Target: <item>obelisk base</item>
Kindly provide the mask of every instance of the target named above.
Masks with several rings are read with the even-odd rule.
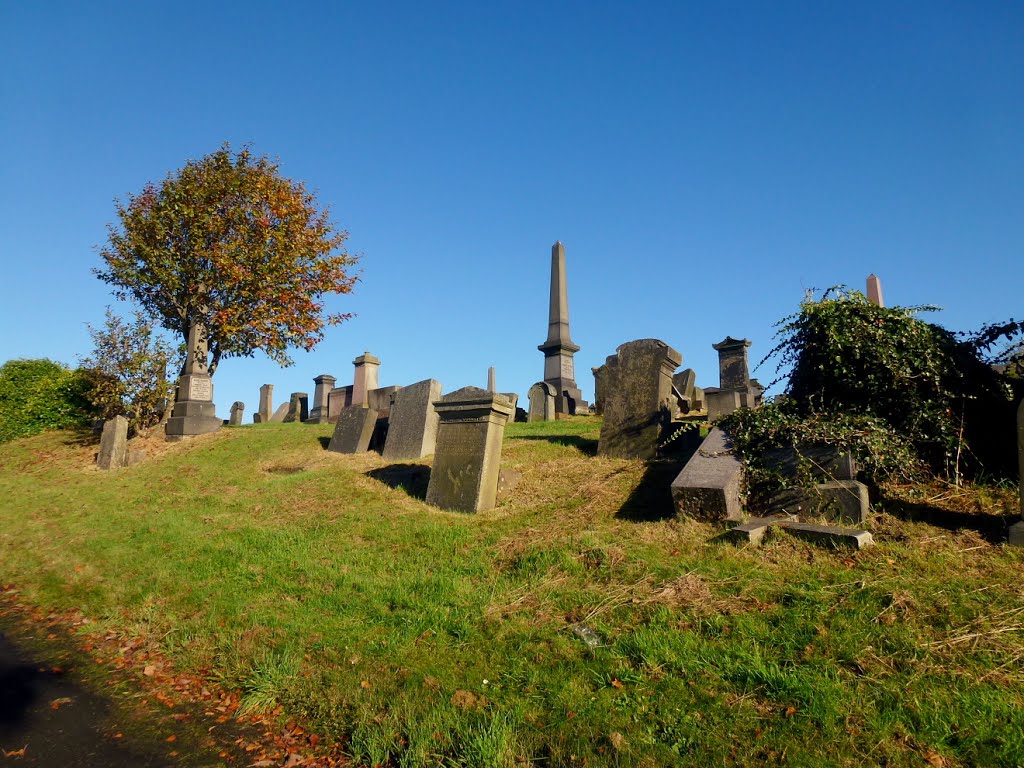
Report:
[[[215,432],[222,426],[222,420],[216,416],[212,395],[213,391],[211,377],[206,374],[185,374],[178,379],[178,396],[186,398],[176,401],[171,416],[168,420],[165,429],[165,433],[167,441],[175,441],[187,437]]]

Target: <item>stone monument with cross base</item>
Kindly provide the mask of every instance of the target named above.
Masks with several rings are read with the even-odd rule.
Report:
[[[216,417],[213,399],[212,379],[208,371],[208,344],[204,327],[198,323],[192,323],[189,328],[186,359],[183,371],[178,380],[176,399],[171,417],[167,421],[165,432],[167,440],[174,441],[186,437],[215,432],[222,426],[222,420]]]

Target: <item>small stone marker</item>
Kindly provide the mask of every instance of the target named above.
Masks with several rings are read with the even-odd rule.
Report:
[[[123,467],[127,465],[128,447],[128,419],[119,415],[104,422],[97,460],[97,465],[100,469],[109,470]]]
[[[745,543],[755,547],[760,545],[769,527],[786,522],[797,522],[796,516],[788,514],[781,514],[771,516],[751,519],[746,521],[735,520],[726,522],[730,527],[728,538],[738,542]]]
[[[488,370],[488,382],[487,391],[493,393],[497,392],[496,387],[496,374],[495,369],[492,365]]]
[[[333,388],[336,381],[335,377],[325,374],[323,374],[314,378],[315,389],[313,406],[309,413],[309,417],[305,420],[307,423],[318,424],[328,423],[329,407],[329,395]]]
[[[185,437],[217,431],[222,425],[222,421],[216,417],[211,376],[208,372],[208,344],[205,330],[201,324],[194,322],[189,326],[186,360],[183,374],[178,378],[177,395],[172,414],[164,429],[168,440],[179,440]]]
[[[265,384],[260,387],[260,393],[259,408],[253,417],[254,423],[268,423],[271,419],[273,411],[272,406],[273,384]]]
[[[385,460],[392,461],[421,458],[434,453],[439,419],[433,403],[442,398],[442,384],[431,378],[402,388],[395,393],[389,416],[389,427],[382,455]]]
[[[442,508],[474,513],[495,507],[499,475],[502,439],[505,426],[512,414],[512,409],[505,396],[473,387],[466,387],[450,394],[434,403],[439,419],[435,455],[426,497],[428,503]]]
[[[683,359],[680,353],[659,339],[642,339],[621,344],[617,350],[595,374],[595,379],[600,382],[602,411],[604,415],[598,446],[598,455],[622,458],[654,459],[663,432],[671,420],[673,411],[672,375]]]
[[[546,381],[533,384],[528,392],[529,407],[528,416],[528,421],[532,422],[539,421],[550,421],[555,419],[555,411],[556,405],[555,401],[556,393],[554,387]]]
[[[740,498],[743,470],[742,461],[733,454],[732,443],[724,431],[715,426],[670,486],[677,513],[701,520],[739,519],[742,511]]]
[[[880,278],[872,273],[867,277],[867,297],[868,301],[880,307],[885,307],[884,303]]]
[[[242,424],[245,406],[243,401],[235,401],[232,405],[230,411],[229,425],[236,426]]]
[[[304,392],[297,392],[291,394],[287,412],[282,420],[286,423],[304,422],[308,417],[308,394]]]
[[[781,522],[777,527],[800,538],[819,544],[836,547],[849,547],[860,549],[873,544],[873,537],[871,533],[865,530],[813,524],[800,522]]]
[[[1018,406],[1017,417],[1017,440],[1019,469],[1020,507],[1022,520],[1009,528],[1009,542],[1010,546],[1024,547],[1024,400]]]
[[[276,423],[283,423],[291,408],[291,402],[285,402],[280,405],[273,414],[270,419],[271,422]]]
[[[328,450],[346,454],[367,452],[377,421],[378,415],[377,410],[354,404],[343,409],[338,417]]]
[[[381,363],[380,359],[366,351],[352,362],[355,367],[351,405],[368,405],[368,391],[378,388],[379,368]]]

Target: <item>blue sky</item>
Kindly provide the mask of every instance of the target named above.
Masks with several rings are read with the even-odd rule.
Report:
[[[551,243],[565,242],[577,380],[589,399],[594,388],[590,370],[627,340],[655,336],[676,347],[703,386],[718,385],[713,343],[728,335],[750,337],[753,361],[772,348],[773,323],[794,310],[806,289],[844,283],[862,290],[870,271],[882,276],[887,304],[939,304],[938,322],[957,330],[1021,315],[1024,269],[1024,3],[931,1],[916,3],[304,3],[0,3],[0,252],[2,260],[0,359],[44,356],[70,363],[91,347],[84,322],[100,323],[111,294],[91,273],[118,199],[228,141],[279,158],[284,175],[306,181],[350,235],[349,250],[362,254],[362,279],[352,296],[327,300],[330,309],[358,313],[286,370],[263,358],[224,360],[215,377],[215,399],[223,416],[234,399],[246,402],[249,422],[262,383],[274,383],[277,403],[293,391],[313,391],[313,376],[327,372],[350,384],[353,358],[367,349],[382,359],[381,384],[406,384],[433,376],[449,391],[470,384],[485,386],[488,365],[496,366],[499,389],[522,394],[542,375]]]

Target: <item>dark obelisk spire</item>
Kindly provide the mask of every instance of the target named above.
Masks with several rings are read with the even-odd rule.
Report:
[[[545,354],[544,380],[556,389],[556,413],[575,414],[578,407],[582,408],[587,406],[581,398],[581,393],[574,379],[574,353],[581,348],[572,342],[570,335],[564,245],[559,241],[552,246],[548,339],[537,348]]]

